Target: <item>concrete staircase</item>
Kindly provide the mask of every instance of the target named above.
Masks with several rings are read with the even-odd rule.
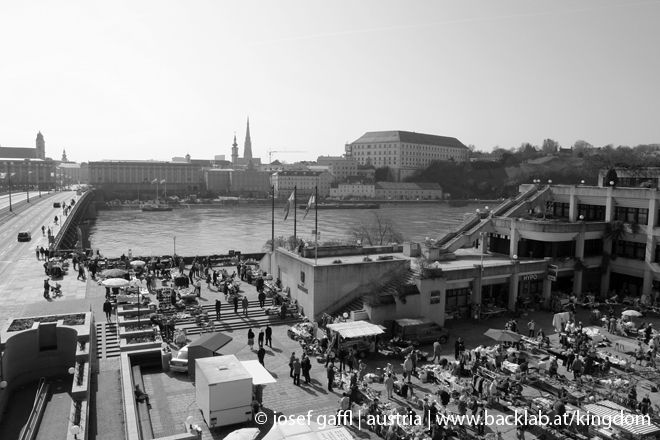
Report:
[[[118,357],[120,356],[120,350],[118,330],[116,323],[103,323],[96,322],[96,337],[97,359],[106,359]]]
[[[358,297],[351,302],[347,304],[332,314],[332,316],[342,316],[345,312],[350,317],[352,311],[357,311],[364,310],[364,301],[362,297]]]

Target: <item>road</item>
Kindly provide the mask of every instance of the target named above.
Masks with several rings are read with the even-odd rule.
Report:
[[[54,217],[58,215],[58,224],[61,224],[62,208],[54,208],[52,202],[77,199],[75,191],[65,191],[47,199],[31,198],[30,206],[15,215],[2,217],[0,225],[0,279],[13,276],[9,270],[12,264],[19,264],[28,259],[36,259],[35,252],[36,246],[47,247],[48,243],[47,236],[42,236],[41,226],[50,227],[55,236],[59,231],[59,225],[54,225]],[[32,240],[28,242],[17,242],[17,234],[24,231],[31,232]],[[14,199],[12,194],[12,203]]]

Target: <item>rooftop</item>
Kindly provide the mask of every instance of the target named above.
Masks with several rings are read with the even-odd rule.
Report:
[[[447,147],[459,148],[467,150],[467,147],[454,137],[449,137],[397,130],[398,131],[386,131],[368,132],[352,143],[354,144],[377,143],[399,142],[426,145],[441,146]]]

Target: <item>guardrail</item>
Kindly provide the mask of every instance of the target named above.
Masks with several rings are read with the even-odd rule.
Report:
[[[73,224],[77,225],[81,217],[83,216],[89,202],[93,197],[94,190],[89,190],[82,194],[76,203],[73,207],[71,212],[61,226],[60,230],[56,236],[53,243],[52,248],[56,250],[59,250],[72,225]]]
[[[43,415],[45,411],[49,388],[49,384],[45,382],[45,378],[41,378],[34,404],[27,422],[20,435],[18,440],[33,440],[36,438]]]

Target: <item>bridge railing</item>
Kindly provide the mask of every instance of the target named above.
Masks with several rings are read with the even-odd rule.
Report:
[[[52,244],[52,248],[59,251],[63,241],[66,236],[69,229],[73,225],[77,225],[79,218],[83,215],[88,203],[93,197],[94,190],[90,190],[83,193],[73,207],[71,212],[61,224],[61,227]]]

